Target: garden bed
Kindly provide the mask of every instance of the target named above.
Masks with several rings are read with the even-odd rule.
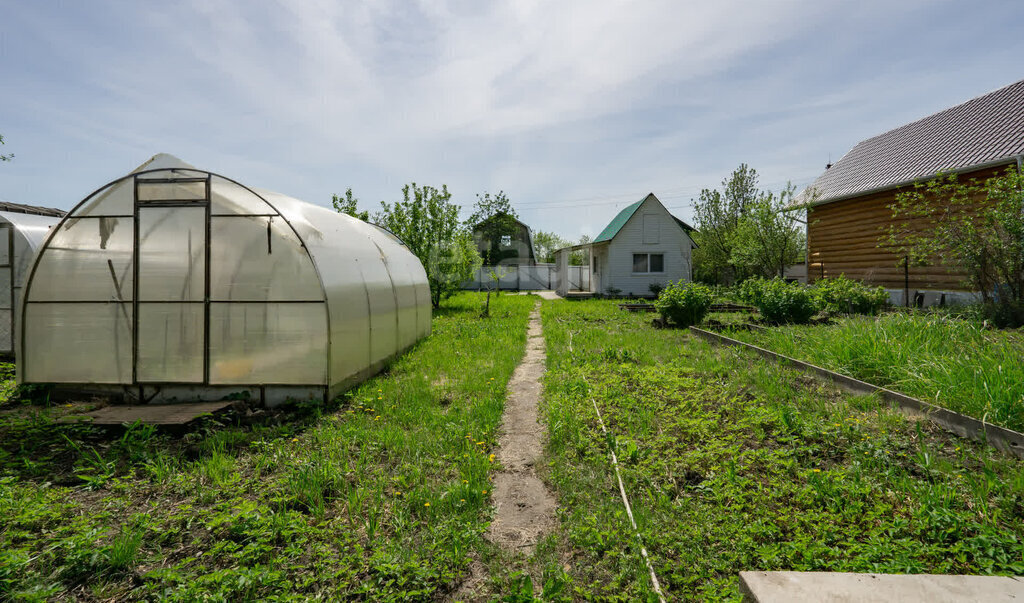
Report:
[[[680,330],[651,330],[645,317],[618,312],[613,305],[595,301],[572,306],[555,302],[543,306],[549,361],[545,407],[551,432],[549,477],[559,493],[562,530],[574,557],[569,562],[574,586],[581,595],[636,600],[651,597],[651,585],[618,496],[608,458],[611,446],[616,451],[643,540],[667,596],[681,600],[739,600],[737,573],[742,570],[844,571],[890,573],[1017,574],[1024,572],[1024,462],[901,415],[875,396],[853,396],[739,350],[713,346]],[[611,435],[602,436],[591,401],[598,405]]]
[[[874,317],[848,317],[837,320],[834,324],[817,326],[785,326],[753,331],[729,330],[723,332],[734,338],[865,381],[902,392],[908,395],[990,423],[1018,431],[1024,431],[1024,338],[1020,332],[985,330],[979,323],[936,314],[893,314]]]

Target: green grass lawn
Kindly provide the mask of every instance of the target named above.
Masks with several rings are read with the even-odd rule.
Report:
[[[472,573],[478,595],[506,601],[591,599],[632,601],[651,599],[650,584],[607,461],[610,446],[617,450],[643,537],[662,582],[674,600],[738,600],[737,572],[748,568],[895,572],[1024,573],[1024,463],[905,419],[872,397],[850,397],[739,350],[714,347],[679,330],[653,330],[650,315],[619,311],[614,301],[544,302],[542,310],[549,356],[542,413],[549,428],[548,462],[538,469],[557,495],[559,526],[528,559],[494,549],[483,536],[491,516],[490,477],[507,382],[524,351],[526,319],[537,298],[511,295],[492,297],[490,319],[479,317],[483,295],[460,294],[434,315],[434,333],[382,374],[335,401],[252,417],[234,413],[175,437],[140,425],[115,434],[55,421],[89,408],[88,400],[61,406],[8,400],[0,412],[0,599],[310,599],[424,600],[451,597]],[[601,436],[590,399],[596,400],[613,435]],[[6,368],[0,396],[15,395]]]
[[[572,555],[570,574],[578,596],[626,600],[650,599],[650,583],[621,505],[608,458],[609,447],[615,446],[643,537],[659,577],[671,597],[681,600],[739,600],[737,573],[742,570],[782,570],[1024,574],[1024,463],[988,448],[959,439],[905,418],[871,396],[849,396],[740,350],[715,347],[680,330],[652,330],[649,316],[621,312],[609,301],[544,303],[543,314],[549,357],[545,409],[551,435],[549,477],[559,497],[562,534]],[[613,436],[602,436],[590,399],[595,399]]]
[[[956,411],[1012,429],[1024,432],[1024,337],[1020,332],[985,330],[978,322],[935,314],[908,314],[895,313],[872,317],[851,317],[838,319],[831,325],[774,327],[761,331],[731,331],[730,336],[879,385],[885,386]]]
[[[435,313],[433,335],[376,377],[324,408],[314,405],[271,416],[257,425],[212,421],[179,439],[140,426],[110,437],[90,427],[57,425],[56,418],[83,410],[88,404],[34,406],[8,402],[0,412],[0,599],[103,598],[163,598],[171,600],[337,599],[418,600],[440,597],[460,585],[472,557],[491,555],[482,537],[490,517],[490,456],[504,404],[506,382],[523,354],[527,316],[536,298],[504,295],[491,300],[491,319],[480,319],[481,295],[461,294]]]

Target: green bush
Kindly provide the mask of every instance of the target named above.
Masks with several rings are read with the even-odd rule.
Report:
[[[982,307],[983,317],[996,327],[1002,329],[1010,329],[1024,327],[1024,303],[1015,301],[1008,299],[1004,299],[994,303],[986,304]]]
[[[788,283],[780,279],[776,278],[771,280],[757,279],[747,279],[738,288],[738,294],[742,300],[756,307],[766,321],[774,323],[806,323],[818,310],[818,301],[811,289],[798,283]]]
[[[820,308],[826,312],[836,314],[877,314],[884,306],[888,305],[888,294],[883,287],[869,287],[861,281],[849,279],[841,275],[820,280],[814,285],[813,290],[818,299]]]
[[[675,283],[668,284],[654,303],[662,318],[666,322],[670,322],[680,327],[687,327],[701,322],[712,304],[713,296],[711,289],[705,285],[681,280]]]

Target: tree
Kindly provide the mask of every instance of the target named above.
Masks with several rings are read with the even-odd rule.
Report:
[[[899,252],[917,265],[939,262],[943,264],[962,268],[967,275],[965,284],[981,294],[983,303],[1004,316],[1017,315],[1006,324],[1024,323],[1024,176],[1011,167],[1005,174],[980,182],[976,179],[961,183],[955,174],[942,174],[924,183],[917,183],[911,190],[899,193],[890,207],[893,217],[886,240]]]
[[[791,207],[795,191],[793,184],[788,184],[786,188],[777,195],[770,192],[763,193],[759,192],[756,200],[745,208],[732,235],[731,263],[745,273],[769,278],[775,276],[784,277],[786,267],[799,261],[804,255],[806,240],[801,217],[805,212]]]
[[[517,236],[518,226],[517,221],[518,217],[507,196],[502,190],[495,195],[485,192],[482,196],[478,193],[473,212],[466,222],[466,226],[472,231],[479,232],[483,241],[489,242],[483,254],[483,259],[486,265],[496,265],[502,260],[501,247],[502,237],[513,237]]]
[[[571,252],[569,259],[569,265],[589,265],[590,261],[590,253],[589,249],[581,249],[576,251]],[[581,235],[580,240],[572,245],[585,245],[591,243],[592,239],[589,235]]]
[[[14,158],[14,154],[3,155],[5,154],[0,154],[0,161],[10,161]],[[5,143],[2,135],[0,135],[0,145],[6,144]]]
[[[354,197],[352,189],[348,187],[343,198],[337,195],[332,195],[332,204],[335,210],[341,213],[349,215],[363,221],[369,222],[369,211],[360,211],[358,208],[358,199]]]
[[[732,284],[753,276],[783,275],[785,266],[794,263],[801,256],[805,240],[803,228],[797,225],[800,221],[800,213],[789,209],[795,189],[790,184],[778,195],[759,189],[757,171],[742,163],[728,178],[722,181],[722,191],[703,189],[694,206],[695,218],[698,231],[692,235],[698,246],[693,259],[696,279],[712,283]]]
[[[429,186],[421,186],[411,183],[403,187],[403,200],[391,204],[381,201],[381,210],[374,215],[374,221],[398,236],[421,261],[426,270],[431,292],[431,304],[436,308],[459,288],[460,284],[471,278],[481,262],[469,231],[458,219],[459,206],[451,203],[451,195],[444,184],[440,190]]]
[[[555,261],[554,252],[558,249],[568,246],[569,242],[552,232],[538,231],[533,234],[533,243],[538,262],[545,263],[552,263]]]

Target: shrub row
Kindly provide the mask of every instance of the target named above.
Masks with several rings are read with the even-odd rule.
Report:
[[[774,323],[806,323],[820,311],[832,314],[848,313],[853,314],[875,314],[888,304],[888,295],[882,287],[870,287],[859,281],[840,276],[835,278],[824,279],[812,286],[786,282],[781,279],[750,279],[735,287],[735,294],[741,301],[755,306],[765,320]],[[654,303],[664,321],[683,327],[700,323],[709,310],[715,296],[715,290],[703,284],[681,281],[667,285]]]
[[[777,323],[804,323],[820,311],[832,314],[875,314],[888,304],[888,294],[883,287],[869,287],[862,282],[841,276],[822,280],[811,286],[786,282],[780,279],[750,279],[737,286],[737,295],[743,301],[756,307],[766,321]]]

